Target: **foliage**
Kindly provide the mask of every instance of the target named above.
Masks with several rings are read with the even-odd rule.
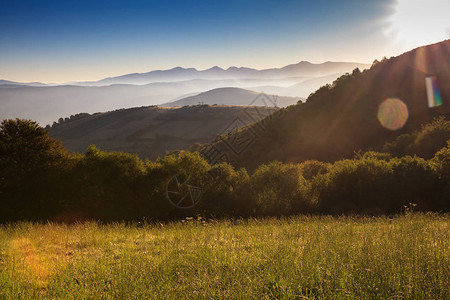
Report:
[[[405,155],[416,155],[428,159],[432,158],[437,151],[446,145],[446,141],[450,139],[450,121],[444,120],[446,119],[442,116],[434,119],[432,122],[422,126],[421,130],[417,131],[412,134],[404,134],[397,137],[395,141],[384,145],[383,150],[390,153],[394,156],[399,157]]]
[[[437,200],[436,207],[445,211],[450,211],[450,149],[450,138],[447,142],[447,146],[438,151],[432,161],[433,166],[435,169],[436,174],[439,178],[439,187],[437,190],[438,195]]]
[[[436,170],[438,174],[441,179],[450,179],[450,139],[448,140],[447,141],[447,146],[439,150],[435,155],[432,161],[435,165],[437,170]]]
[[[424,158],[432,158],[436,152],[440,149],[445,146],[446,142],[450,139],[450,121],[446,121],[442,115],[441,117],[434,119],[432,123],[424,125],[420,131],[416,135],[413,147],[414,154],[416,154]]]
[[[227,215],[249,215],[253,208],[250,201],[248,201],[249,183],[249,176],[246,170],[244,169],[235,170],[232,165],[225,163],[220,163],[212,166],[208,173],[210,177],[208,183],[205,188],[204,201],[201,202],[201,209],[202,211],[211,213],[216,216]]]
[[[89,146],[86,153],[78,163],[77,167],[79,190],[79,205],[82,210],[93,212],[92,217],[106,220],[115,219],[127,219],[136,217],[136,212],[142,204],[140,197],[142,194],[141,188],[139,184],[145,173],[144,163],[135,155],[117,152],[105,152],[101,151],[94,146]]]
[[[399,157],[408,154],[412,153],[412,152],[411,148],[414,143],[415,139],[413,135],[409,134],[401,134],[394,140],[396,141],[385,143],[385,144],[382,149],[383,153],[384,152],[390,153],[393,156]]]
[[[310,160],[303,162],[300,164],[300,168],[303,176],[305,179],[310,180],[315,177],[323,174],[328,173],[331,168],[332,164],[325,162],[318,161],[314,160]]]
[[[32,219],[45,217],[54,212],[58,205],[56,189],[60,178],[66,170],[68,155],[61,142],[48,136],[47,132],[35,122],[28,120],[3,120],[0,125],[0,204],[2,208],[0,218],[4,220],[21,219]]]
[[[438,178],[436,173],[432,168],[432,164],[422,158],[418,157],[405,156],[400,158],[394,158],[390,163],[393,170],[393,177],[389,186],[391,191],[393,199],[396,199],[392,203],[397,209],[402,206],[408,205],[409,203],[413,203],[417,205],[416,209],[424,211],[431,210],[439,210],[440,208],[435,203],[437,198],[436,191],[440,190]],[[395,210],[393,206],[391,210]]]
[[[308,199],[309,186],[302,174],[302,170],[298,164],[284,164],[280,162],[273,162],[267,165],[261,165],[250,178],[250,189],[251,193],[250,198],[254,204],[254,210],[257,215],[283,215],[301,212],[306,212],[310,210],[311,204]]]
[[[210,165],[198,152],[176,151],[154,161],[143,162],[135,155],[125,153],[101,151],[94,146],[88,147],[85,154],[69,155],[59,142],[49,137],[46,131],[34,122],[23,120],[3,121],[0,133],[0,197],[2,208],[0,218],[2,222],[20,219],[69,221],[92,219],[107,221],[124,220],[160,220],[177,219],[198,214],[204,216],[236,216],[285,215],[313,213],[332,213],[393,214],[401,212],[403,206],[413,203],[418,211],[449,211],[450,178],[450,141],[429,160],[416,156],[398,156],[374,151],[356,153],[353,159],[340,160],[333,163],[309,160],[299,164],[276,162],[260,165],[250,176],[245,169],[236,169],[228,163]],[[171,205],[166,197],[169,183],[176,177],[201,190],[201,200],[197,206],[183,210]],[[428,125],[415,135],[414,145],[440,144],[442,136],[446,131],[447,121],[439,119]]]
[[[363,158],[352,160],[344,160],[336,162],[328,173],[317,177],[313,180],[313,192],[318,202],[319,210],[324,212],[333,213],[377,213],[386,212],[391,213],[389,204],[392,200],[390,192],[387,186],[392,179],[393,170],[389,163],[384,160],[380,160],[373,158]]]

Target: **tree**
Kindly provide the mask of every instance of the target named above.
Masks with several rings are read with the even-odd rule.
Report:
[[[354,76],[355,77],[360,75],[361,73],[360,69],[359,68],[355,68],[352,72],[352,76]]]
[[[48,136],[47,131],[34,121],[18,119],[13,120],[3,120],[0,125],[0,204],[5,213],[0,218],[32,218],[31,213],[36,213],[42,209],[42,202],[45,194],[49,189],[48,185],[50,177],[64,164],[67,153],[61,142]]]

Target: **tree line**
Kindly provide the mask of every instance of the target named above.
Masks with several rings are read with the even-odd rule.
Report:
[[[94,146],[89,146],[84,154],[69,153],[58,140],[49,137],[47,131],[31,120],[3,120],[0,126],[0,221],[33,220],[73,221],[91,219],[109,221],[169,220],[197,214],[205,216],[222,217],[274,216],[298,214],[394,214],[411,205],[422,211],[450,211],[450,122],[440,117],[413,134],[400,136],[394,141],[385,145],[381,151],[356,152],[353,159],[342,159],[331,163],[311,160],[300,163],[285,163],[277,161],[261,165],[250,175],[245,168],[238,169],[227,163],[211,165],[197,152],[181,151],[169,154],[154,161],[142,161],[134,154],[101,151]],[[182,210],[170,204],[167,198],[168,182],[175,176],[180,174],[201,191],[199,204],[190,209]]]

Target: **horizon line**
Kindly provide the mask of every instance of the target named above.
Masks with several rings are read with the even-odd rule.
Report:
[[[180,66],[170,67],[166,69],[153,69],[148,71],[140,72],[132,72],[123,74],[116,75],[112,75],[98,79],[94,80],[78,80],[58,82],[32,81],[18,81],[0,78],[0,80],[9,81],[15,83],[31,84],[62,85],[66,85],[76,83],[82,83],[95,82],[107,79],[124,76],[131,75],[145,74],[153,72],[162,71],[169,71],[177,69],[189,70],[191,69],[200,72],[207,71],[216,68],[226,71],[232,68],[236,68],[239,69],[243,68],[250,69],[258,71],[270,70],[274,70],[281,69],[288,66],[296,65],[302,63],[308,63],[314,65],[319,65],[327,63],[343,63],[354,64],[371,65],[372,63],[361,62],[341,61],[334,61],[314,62],[302,60],[298,62],[285,65],[280,67],[276,67],[262,68],[260,69],[247,66],[239,66],[231,65],[228,67],[221,67],[217,65],[207,68],[203,69],[199,69],[195,67],[186,67]]]

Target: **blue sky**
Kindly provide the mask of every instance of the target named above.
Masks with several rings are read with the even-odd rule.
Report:
[[[81,80],[94,80],[125,73],[144,72],[155,69],[166,69],[178,66],[205,69],[216,65],[226,68],[230,66],[245,66],[257,68],[279,67],[304,60],[313,62],[342,61],[371,62],[377,58],[399,54],[426,41],[409,39],[407,31],[402,32],[402,21],[406,25],[411,12],[402,7],[404,20],[399,22],[401,14],[398,10],[407,1],[418,0],[401,0],[283,1],[277,0],[199,1],[39,1],[0,0],[0,79],[21,81],[62,82]],[[450,38],[450,31],[446,24],[447,15],[441,15],[436,26],[442,27],[434,39]],[[446,6],[450,0],[429,0]],[[413,10],[418,14],[424,10],[418,7]],[[442,11],[442,7],[433,7],[436,12]],[[419,20],[425,24],[429,24],[429,20]],[[434,12],[429,18],[437,19]],[[430,36],[425,29],[424,37]]]

